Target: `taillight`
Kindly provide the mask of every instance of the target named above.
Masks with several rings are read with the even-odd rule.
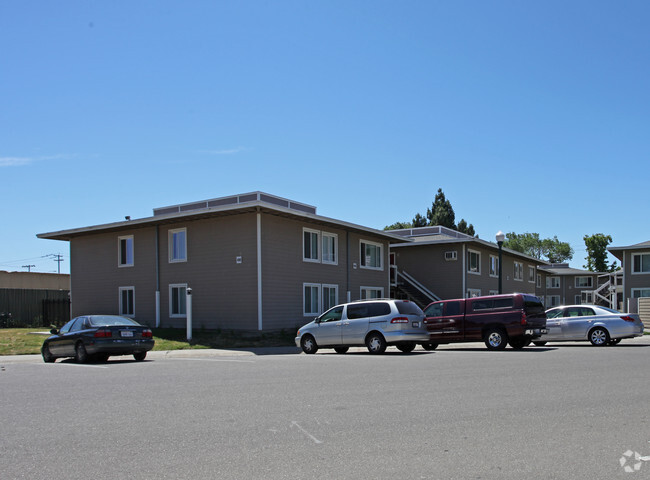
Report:
[[[623,316],[621,317],[624,321],[631,322],[635,322],[635,319],[633,317],[629,316]]]
[[[404,317],[396,317],[391,320],[391,324],[405,323],[409,323],[409,322],[408,318]]]
[[[524,312],[522,312],[521,321],[521,325],[525,325],[527,324],[527,320],[526,313]]]
[[[153,337],[152,330],[148,329],[142,331],[142,337],[145,338],[151,338]]]
[[[108,338],[112,337],[112,332],[109,330],[98,330],[94,333],[94,337],[97,338]]]

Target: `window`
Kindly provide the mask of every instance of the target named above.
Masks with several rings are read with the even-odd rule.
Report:
[[[574,304],[578,305],[582,303],[582,295],[575,295],[574,298]]]
[[[320,284],[303,284],[304,298],[304,305],[303,312],[304,316],[308,316],[317,315],[320,313]]]
[[[480,275],[481,272],[480,267],[480,252],[475,251],[471,250],[468,250],[467,255],[467,272]]]
[[[383,292],[383,288],[373,287],[361,287],[360,291],[361,295],[360,299],[368,299],[383,298],[384,294]]]
[[[337,305],[338,303],[338,285],[322,285],[322,293],[323,303],[322,310],[325,311]]]
[[[338,251],[338,235],[324,232],[322,234],[322,263],[333,264],[337,264],[338,262],[337,249]]]
[[[560,296],[558,295],[552,295],[547,297],[547,302],[546,307],[549,308],[554,307],[560,305]]]
[[[528,266],[528,281],[531,283],[535,283],[535,267],[531,266]]]
[[[490,256],[489,271],[489,275],[492,277],[498,277],[499,267],[499,259],[497,256],[491,255]]]
[[[318,262],[320,257],[319,254],[319,236],[320,232],[315,230],[303,229],[303,260],[306,261]]]
[[[498,290],[489,290],[488,295],[498,295]]]
[[[118,267],[128,267],[133,266],[134,262],[133,251],[133,236],[123,236],[118,238]]]
[[[361,268],[383,270],[383,262],[382,245],[380,244],[362,240],[360,243],[360,262]]]
[[[554,276],[552,277],[547,277],[547,288],[560,288],[560,277]]]
[[[578,288],[591,288],[593,284],[593,278],[589,276],[583,276],[579,277],[575,277],[575,287]]]
[[[169,286],[170,298],[169,305],[170,313],[170,317],[186,317],[186,294],[187,284],[173,284]]]
[[[467,289],[466,298],[470,298],[477,297],[481,296],[481,290],[479,289]]]
[[[134,287],[119,287],[119,311],[120,315],[129,316],[134,316],[135,312],[134,307]]]
[[[536,286],[537,288],[541,288],[542,284],[542,278],[541,274],[537,274],[537,281]]]
[[[650,288],[633,288],[632,290],[631,288],[632,298],[650,297]]]
[[[445,260],[448,261],[453,261],[457,260],[457,251],[448,251],[444,253],[445,257]]]
[[[187,260],[186,243],[186,227],[181,229],[169,230],[169,262],[184,262]]]
[[[640,254],[633,254],[632,257],[633,269],[633,273],[650,273],[650,253],[642,253]]]
[[[519,281],[523,281],[523,263],[514,261],[514,280]]]

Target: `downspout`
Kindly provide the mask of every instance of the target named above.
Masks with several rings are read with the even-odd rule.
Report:
[[[466,281],[466,277],[467,273],[466,268],[466,250],[465,252],[466,246],[464,242],[463,244],[462,255],[463,255],[462,266],[462,285],[463,289],[462,298],[467,298]]]
[[[351,266],[350,263],[350,244],[349,231],[346,231],[346,271],[346,302],[351,302],[350,279],[350,270]]]
[[[159,225],[156,225],[155,230],[155,272],[156,280],[155,303],[155,327],[158,328],[160,327],[160,282],[159,259]]]
[[[262,263],[261,232],[261,214],[258,207],[257,218],[257,288],[258,304],[257,308],[258,310],[258,330],[262,332],[263,326],[263,319],[262,296]]]

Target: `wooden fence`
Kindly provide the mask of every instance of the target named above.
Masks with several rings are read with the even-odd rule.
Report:
[[[0,289],[0,328],[48,327],[53,324],[58,326],[62,325],[70,319],[70,307],[69,292],[65,290],[42,290],[20,289]]]

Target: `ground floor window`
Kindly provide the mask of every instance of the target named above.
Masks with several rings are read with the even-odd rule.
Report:
[[[338,285],[327,285],[323,284],[322,287],[322,294],[323,302],[322,311],[326,311],[331,308],[338,304]]]
[[[360,299],[370,299],[383,298],[384,294],[384,289],[379,287],[361,287],[360,292]]]
[[[555,307],[560,305],[560,296],[558,295],[551,295],[547,297],[547,302],[546,304],[547,308]]]
[[[335,306],[339,303],[338,298],[338,285],[310,283],[303,283],[303,316],[315,316]]]
[[[186,296],[187,284],[173,284],[169,286],[170,298],[170,317],[184,317],[187,315],[186,308]]]
[[[632,290],[632,298],[650,297],[650,288],[635,288],[633,289]]]
[[[472,298],[481,296],[481,290],[479,289],[467,289],[466,296],[466,298]]]
[[[134,301],[134,287],[119,287],[119,311],[120,315],[127,316],[135,316]]]
[[[574,303],[577,305],[578,305],[582,303],[582,295],[575,295],[575,299]]]

